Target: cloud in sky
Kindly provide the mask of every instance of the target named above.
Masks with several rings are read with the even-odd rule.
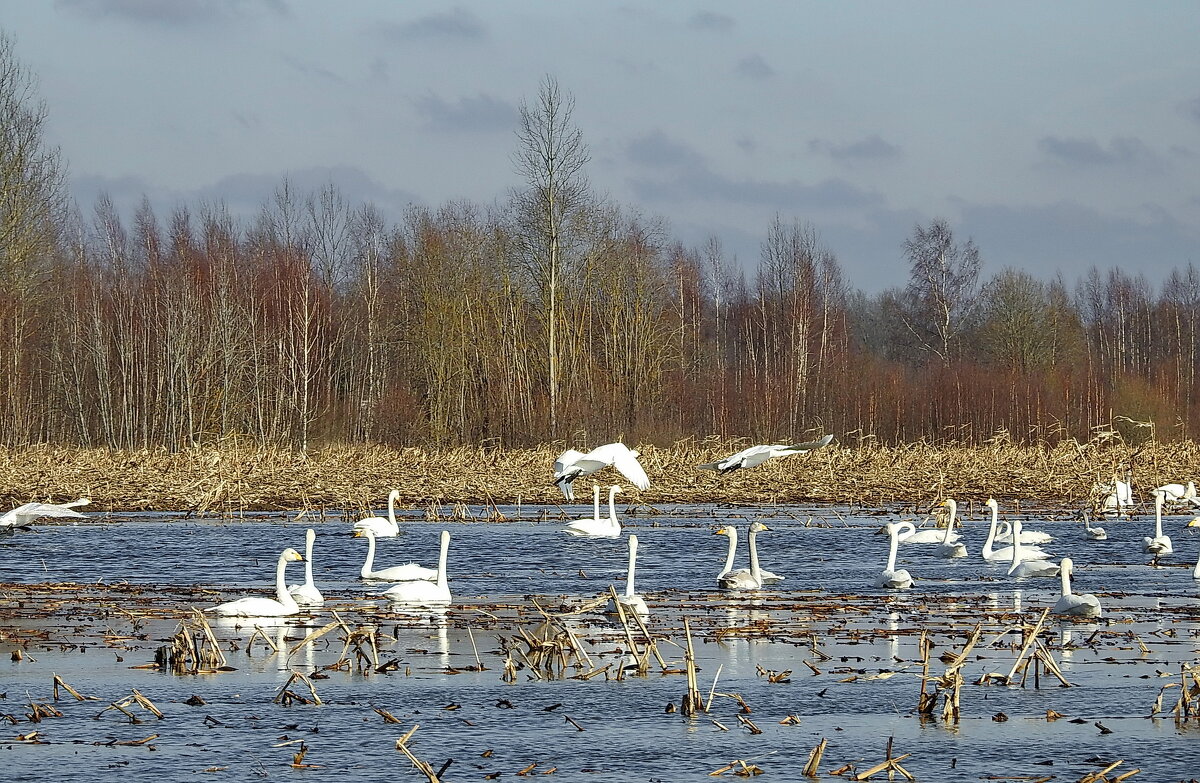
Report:
[[[775,75],[775,71],[761,54],[754,54],[739,59],[735,66],[735,71],[738,76],[757,81],[769,79]]]
[[[390,37],[400,41],[443,41],[448,40],[481,41],[488,37],[487,27],[477,14],[460,6],[441,12],[433,13],[400,23],[386,23],[379,28]]]
[[[698,30],[726,33],[733,31],[736,26],[736,20],[730,16],[714,12],[704,11],[696,13],[687,20],[688,27]]]
[[[809,149],[814,152],[826,155],[835,160],[842,161],[881,161],[899,158],[902,154],[900,148],[882,139],[879,135],[875,134],[857,141],[845,143],[839,143],[824,139],[812,139],[809,143]]]
[[[430,129],[468,132],[485,131],[511,131],[516,127],[519,113],[514,106],[498,98],[485,94],[449,101],[431,93],[415,98],[413,102]]]
[[[1057,162],[1080,167],[1105,166],[1133,166],[1155,170],[1161,168],[1161,159],[1141,140],[1134,137],[1114,137],[1107,146],[1102,145],[1092,138],[1064,138],[1052,136],[1046,136],[1039,140],[1038,147],[1046,156]]]
[[[220,23],[246,17],[258,12],[264,12],[277,17],[289,16],[290,10],[282,0],[55,0],[55,7],[93,20],[106,19],[173,27]]]

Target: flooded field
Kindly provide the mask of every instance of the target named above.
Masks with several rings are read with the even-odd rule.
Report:
[[[1021,514],[1025,526],[1054,536],[1044,549],[1074,559],[1073,589],[1099,596],[1105,612],[1098,620],[1071,621],[1044,614],[1060,595],[1058,578],[1009,578],[1006,564],[979,558],[988,520],[978,509],[959,508],[969,558],[941,559],[932,544],[900,544],[898,562],[915,580],[906,591],[873,587],[889,553],[883,524],[919,516],[840,508],[679,506],[626,518],[620,539],[583,539],[564,535],[562,522],[518,519],[516,509],[500,507],[509,522],[402,520],[402,535],[378,540],[375,568],[415,561],[433,567],[441,531],[450,530],[448,609],[398,609],[380,596],[390,583],[360,579],[367,541],[351,537],[349,521],[263,514],[231,519],[193,519],[157,514],[93,515],[77,524],[43,524],[0,540],[0,748],[9,779],[91,780],[114,773],[127,780],[237,779],[470,780],[502,779],[696,781],[762,772],[761,780],[888,780],[887,757],[920,781],[1080,780],[1113,766],[1101,780],[1185,781],[1200,776],[1200,687],[1183,668],[1196,662],[1200,630],[1200,583],[1191,572],[1200,553],[1200,528],[1185,527],[1191,514],[1164,518],[1175,552],[1152,564],[1141,543],[1154,529],[1153,513],[1101,520],[1109,539],[1090,541],[1073,515]],[[326,605],[288,618],[208,618],[225,667],[183,675],[156,664],[156,654],[181,636],[203,638],[194,611],[245,595],[271,595],[277,556],[287,546],[302,551],[306,527],[317,531],[312,566]],[[721,591],[715,584],[729,541],[713,533],[720,523],[740,528],[736,567],[746,566],[745,529],[755,520],[771,528],[757,537],[762,565],[785,579],[760,592]],[[636,584],[651,610],[644,627],[604,613],[609,586],[624,591],[629,534],[639,537]],[[685,716],[689,630],[701,710]],[[825,747],[811,779],[802,774],[821,741]],[[288,584],[303,582],[303,562],[288,565]],[[411,732],[403,747],[431,768],[416,769],[396,741]],[[1188,687],[1187,714],[1178,713],[1182,682]]]

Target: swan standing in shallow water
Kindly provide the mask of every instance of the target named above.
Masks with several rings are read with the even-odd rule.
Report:
[[[1073,564],[1070,558],[1063,558],[1060,564],[1061,593],[1052,610],[1053,614],[1081,617],[1101,617],[1102,611],[1099,599],[1093,594],[1075,594],[1071,592],[1070,578],[1073,568]]]
[[[792,445],[780,444],[771,445],[767,444],[753,446],[713,463],[698,465],[697,468],[716,471],[719,475],[723,475],[738,469],[754,467],[762,464],[773,457],[780,457],[817,449],[827,445],[834,439],[831,433],[816,441]]]
[[[1083,519],[1085,535],[1088,539],[1095,540],[1107,540],[1108,536],[1103,527],[1092,527],[1090,524],[1090,517],[1088,512],[1085,508],[1081,513]]]
[[[427,606],[432,605],[448,605],[451,601],[451,593],[448,585],[447,570],[447,562],[450,539],[450,532],[443,530],[440,535],[440,548],[435,580],[431,581],[421,579],[412,581],[403,581],[384,591],[383,595],[392,602],[398,604]]]
[[[993,550],[992,545],[996,537],[998,526],[998,505],[994,498],[989,498],[986,503],[991,511],[991,517],[988,535],[981,551],[983,558],[991,562],[1010,561],[1014,555],[1011,546]],[[1024,547],[1020,551],[1020,557],[1025,560],[1040,560],[1049,558],[1050,554],[1036,546]]]
[[[295,549],[287,548],[281,553],[277,562],[276,575],[276,599],[255,596],[245,597],[204,610],[222,616],[264,617],[283,616],[297,614],[300,608],[288,591],[285,584],[285,571],[287,563],[302,561],[303,557]]]
[[[363,565],[360,571],[360,575],[363,579],[384,581],[392,581],[437,580],[438,570],[424,567],[414,562],[382,569],[378,571],[372,570],[376,547],[375,534],[369,529],[359,529],[354,532],[354,537],[367,537],[368,545],[367,554]]]
[[[306,531],[305,566],[305,582],[301,584],[288,586],[288,592],[299,606],[321,606],[324,602],[323,596],[316,587],[313,578],[312,568],[313,560],[313,546],[315,539],[315,530],[309,527]]]
[[[728,579],[749,578],[751,569],[745,568],[734,570],[732,568],[735,557],[738,537],[736,528],[731,525],[725,525],[713,533],[727,536],[729,540],[726,559],[723,568],[717,577],[718,586],[722,586],[722,579]],[[760,567],[761,584],[774,584],[782,581],[783,577]],[[753,536],[749,536],[748,544],[751,550],[751,559],[758,559],[756,540]],[[762,525],[754,532],[759,532],[769,529]],[[729,576],[740,574],[743,576]]]
[[[1060,572],[1060,565],[1044,560],[1023,560],[1022,555],[1023,549],[1020,520],[1016,519],[1013,523],[1013,543],[1011,547],[1012,555],[1011,565],[1008,571],[1008,575],[1020,578],[1027,577],[1050,577],[1057,576]]]
[[[1165,499],[1163,492],[1155,492],[1155,536],[1143,538],[1145,552],[1154,554],[1156,556],[1173,554],[1173,549],[1170,537],[1163,534],[1162,525],[1162,511]]]
[[[886,525],[890,539],[889,555],[885,569],[878,575],[875,581],[875,586],[880,588],[903,589],[911,587],[913,580],[907,569],[896,570],[896,558],[901,535],[906,528],[911,533],[915,528],[909,521],[897,523],[890,523]]]
[[[630,534],[629,539],[629,551],[627,576],[625,592],[617,595],[616,603],[610,596],[607,613],[614,614],[619,613],[616,606],[618,602],[625,612],[633,612],[644,617],[650,613],[644,598],[635,592],[635,574],[636,556],[638,545],[637,535]]]
[[[949,509],[949,519],[937,551],[938,556],[945,558],[959,558],[968,556],[965,544],[960,537],[953,533],[956,519],[957,503],[953,498],[948,498],[942,503]]]
[[[389,493],[388,502],[388,514],[387,518],[375,516],[361,519],[354,523],[354,530],[370,530],[376,538],[399,536],[399,528],[394,511],[395,504],[400,494],[398,490],[393,490]]]
[[[648,489],[650,485],[649,478],[637,459],[639,452],[630,449],[622,443],[616,442],[598,447],[585,454],[573,449],[569,449],[563,452],[554,463],[554,484],[559,486],[565,498],[574,501],[573,482],[579,477],[589,475],[609,466],[613,466],[640,490]]]
[[[26,503],[11,510],[0,516],[0,529],[12,529],[30,526],[37,519],[45,517],[63,517],[86,518],[85,515],[75,510],[75,507],[87,505],[91,502],[89,498],[84,497],[76,500],[61,504],[54,504],[34,502]]]
[[[731,590],[754,590],[761,589],[765,583],[765,576],[761,568],[755,543],[757,533],[770,530],[765,524],[756,521],[750,525],[748,535],[750,554],[750,569],[739,569],[735,571],[729,571],[718,576],[718,587]],[[721,531],[731,529],[727,526],[715,532],[720,534],[729,535]]]

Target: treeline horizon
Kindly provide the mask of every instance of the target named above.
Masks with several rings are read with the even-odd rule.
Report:
[[[1143,276],[1093,268],[1078,281],[1044,281],[1011,267],[984,278],[982,249],[937,218],[896,240],[911,271],[908,285],[870,296],[853,287],[815,227],[798,216],[769,217],[754,268],[736,269],[715,235],[701,247],[684,247],[660,221],[592,194],[586,180],[587,148],[571,120],[571,99],[547,76],[533,105],[522,105],[515,154],[517,182],[505,203],[414,206],[392,225],[372,203],[351,204],[335,185],[299,194],[285,178],[252,220],[237,220],[221,202],[181,205],[161,216],[146,199],[129,221],[102,195],[86,215],[67,199],[65,164],[40,141],[45,109],[19,89],[23,73],[0,35],[0,185],[0,346],[0,442],[177,449],[234,439],[304,451],[325,444],[526,446],[551,440],[590,446],[613,440],[662,444],[711,436],[781,442],[832,432],[843,440],[979,444],[1001,435],[1018,443],[1092,438],[1099,429],[1131,440],[1190,438],[1197,425],[1197,334],[1200,329],[1200,273],[1192,264],[1173,270],[1156,293]]]

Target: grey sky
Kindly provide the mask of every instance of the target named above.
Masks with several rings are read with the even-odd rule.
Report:
[[[102,190],[126,208],[147,194],[163,213],[177,204],[222,198],[239,214],[254,211],[287,175],[299,188],[316,188],[333,179],[353,201],[372,201],[396,217],[410,201],[436,205],[455,198],[489,204],[520,183],[512,163],[518,107],[549,73],[575,98],[575,120],[593,154],[588,173],[594,187],[624,206],[667,221],[672,236],[697,247],[713,234],[751,270],[773,217],[808,221],[841,263],[849,283],[871,293],[907,280],[901,246],[915,224],[940,216],[979,245],[988,277],[1011,265],[1048,279],[1060,271],[1071,285],[1092,265],[1144,273],[1156,285],[1170,269],[1200,262],[1200,9],[1194,2],[783,2],[474,2],[270,0],[0,0],[0,26],[15,42],[17,58],[35,74],[49,113],[47,134],[69,163],[74,192],[86,212]]]

